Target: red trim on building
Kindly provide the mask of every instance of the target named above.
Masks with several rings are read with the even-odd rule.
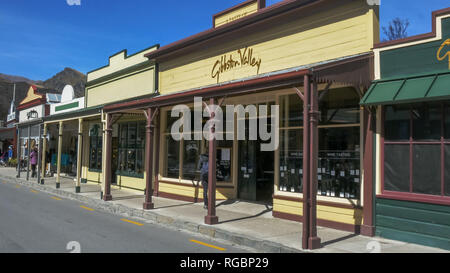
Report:
[[[46,104],[46,101],[45,94],[43,98],[34,100],[24,104],[18,106],[17,109],[20,110],[25,110],[32,107],[44,104]]]
[[[374,193],[373,172],[374,174],[373,165],[373,141],[375,129],[375,120],[373,114],[367,107],[364,111],[364,147],[363,162],[364,166],[363,197],[364,198],[363,215],[364,223],[361,227],[361,234],[368,236],[375,236],[375,228],[373,218],[373,197]]]
[[[229,95],[256,92],[257,88],[268,89],[267,84],[274,83],[278,83],[282,84],[287,81],[293,80],[299,83],[303,82],[302,76],[311,72],[308,69],[271,76],[248,80],[246,81],[238,82],[215,86],[207,88],[203,88],[172,94],[156,97],[109,105],[104,107],[104,112],[113,112],[132,108],[136,109],[150,106],[160,106],[174,104],[176,103],[175,99],[193,99],[194,96],[215,97],[223,96],[225,93]],[[285,84],[292,84],[289,82]]]
[[[382,194],[376,196],[378,197],[376,198],[389,199],[404,201],[417,202],[423,203],[427,203],[446,206],[450,206],[450,196],[448,197],[421,194],[413,193],[391,192],[393,191],[383,191]]]
[[[410,111],[410,137],[408,141],[385,141],[385,117],[386,115],[385,106],[381,106],[381,120],[380,149],[380,162],[381,178],[380,176],[381,184],[381,194],[377,195],[376,198],[391,199],[405,201],[427,203],[449,206],[450,204],[450,196],[445,196],[445,166],[444,146],[450,143],[443,138],[445,118],[441,121],[441,137],[439,141],[413,141],[413,122],[412,111]],[[441,171],[440,175],[441,181],[441,196],[415,193],[413,191],[413,145],[417,144],[436,145],[441,146],[441,152],[440,159]],[[409,192],[397,192],[385,190],[385,170],[384,166],[385,158],[385,144],[398,145],[409,145],[409,160],[408,158],[410,181],[409,188]],[[445,116],[444,111],[444,106],[442,103],[441,108],[442,115]]]

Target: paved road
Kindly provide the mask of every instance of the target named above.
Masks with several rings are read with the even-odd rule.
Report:
[[[81,252],[99,252],[103,253],[118,252],[195,253],[227,253],[246,252],[245,250],[184,232],[177,231],[141,221],[112,214],[98,210],[93,210],[76,201],[58,198],[45,193],[35,191],[23,186],[12,184],[6,184],[0,180],[0,252],[17,253],[37,253],[46,252],[67,253],[77,248],[77,243],[73,243],[68,249],[68,243],[74,241],[79,243]]]

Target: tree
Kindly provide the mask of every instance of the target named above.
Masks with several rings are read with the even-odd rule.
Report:
[[[388,40],[384,39],[384,41],[386,41],[395,40],[405,38],[408,36],[407,33],[407,29],[409,25],[410,24],[408,19],[403,20],[397,17],[390,22],[388,27],[382,27],[382,29],[384,33]]]

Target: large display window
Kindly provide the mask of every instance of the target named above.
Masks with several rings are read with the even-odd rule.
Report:
[[[200,181],[200,174],[198,168],[199,159],[201,154],[208,154],[208,142],[202,136],[202,140],[195,140],[194,135],[203,133],[194,131],[194,111],[191,109],[191,140],[186,140],[183,138],[177,140],[172,136],[171,131],[172,125],[180,118],[176,117],[171,117],[171,109],[164,110],[163,128],[166,128],[162,134],[163,145],[165,152],[162,165],[163,167],[162,173],[164,178],[179,179],[189,181]],[[217,149],[216,154],[216,163],[217,183],[232,183],[232,174],[231,170],[232,164],[232,159],[233,141],[225,140],[217,140],[216,145]],[[208,119],[203,117],[202,122],[202,129]],[[179,132],[175,133],[179,136],[184,132],[182,126]],[[226,112],[223,109],[225,117]],[[226,127],[224,122],[224,128]]]
[[[359,96],[353,88],[336,88],[326,91],[319,91],[320,100],[319,105],[320,116],[319,123],[319,142],[317,178],[318,182],[318,195],[338,198],[359,199],[361,185],[360,124]],[[279,152],[278,191],[296,193],[303,193],[303,103],[297,94],[279,95],[280,115],[280,139]]]
[[[146,126],[145,122],[141,121],[136,122],[131,122],[123,123],[119,124],[119,160],[118,158],[119,165],[117,170],[117,174],[134,177],[143,178],[144,170],[145,170],[144,163],[145,148]]]
[[[90,129],[89,132],[89,149],[90,153],[89,160],[89,169],[90,171],[94,171],[101,172],[102,168],[102,153],[103,141],[101,129],[101,125],[99,124],[93,124]]]
[[[383,165],[383,193],[391,193],[398,194],[413,198],[423,196],[427,196],[447,201],[450,196],[450,174],[448,170],[450,166],[450,151],[449,147],[450,141],[450,102],[430,102],[424,103],[401,105],[391,105],[383,107]]]

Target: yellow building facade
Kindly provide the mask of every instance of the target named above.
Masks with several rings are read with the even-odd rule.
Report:
[[[237,140],[237,125],[240,119],[250,123],[250,118],[234,115],[234,131],[231,139],[216,141],[216,199],[237,199],[273,205],[273,216],[298,221],[303,221],[303,162],[302,137],[304,126],[302,97],[311,89],[317,98],[319,111],[317,146],[319,162],[314,173],[317,177],[317,216],[319,225],[357,232],[364,223],[364,186],[372,177],[364,177],[365,112],[359,107],[359,101],[373,78],[373,45],[379,41],[379,7],[367,5],[367,1],[313,1],[309,3],[290,1],[267,7],[260,1],[247,1],[213,17],[213,28],[145,54],[158,68],[158,94],[152,98],[121,102],[106,106],[103,110],[113,118],[119,114],[152,109],[157,112],[153,139],[156,144],[153,157],[155,195],[191,201],[202,201],[203,192],[197,167],[200,155],[208,152],[209,141],[205,140],[173,139],[172,127],[177,120],[171,114],[175,105],[183,104],[194,111],[194,97],[201,97],[207,105],[211,100],[226,105],[256,106],[258,113],[261,106],[279,106],[279,146],[272,152],[261,152],[262,140]],[[274,112],[265,117],[272,117]]]
[[[131,99],[153,96],[156,89],[156,69],[154,63],[150,62],[144,55],[160,47],[156,45],[129,56],[125,49],[110,57],[108,65],[87,73],[87,80],[85,92],[84,108],[50,116],[44,121],[44,137],[48,138],[44,145],[45,150],[50,151],[52,142],[49,136],[53,136],[53,150],[60,150],[59,154],[70,149],[76,153],[76,172],[68,173],[59,171],[61,163],[58,161],[57,183],[61,176],[73,177],[77,181],[76,192],[80,191],[81,183],[89,183],[100,184],[104,190],[105,174],[105,160],[113,160],[115,168],[111,170],[113,179],[113,186],[118,187],[123,187],[141,190],[145,188],[145,174],[142,155],[142,151],[144,147],[144,140],[136,134],[143,132],[140,124],[144,118],[142,112],[124,114],[112,121],[114,152],[110,159],[106,158],[104,151],[106,143],[105,138],[105,130],[107,121],[103,112],[103,107],[108,104]],[[127,152],[134,152],[134,161],[133,165],[127,163],[133,161]],[[134,143],[128,144],[128,138],[133,139]],[[125,140],[125,144],[121,143],[120,137]],[[47,160],[43,153],[43,163]],[[50,175],[43,171],[42,176]],[[68,145],[75,146],[68,149]],[[121,159],[123,164],[119,165]]]

